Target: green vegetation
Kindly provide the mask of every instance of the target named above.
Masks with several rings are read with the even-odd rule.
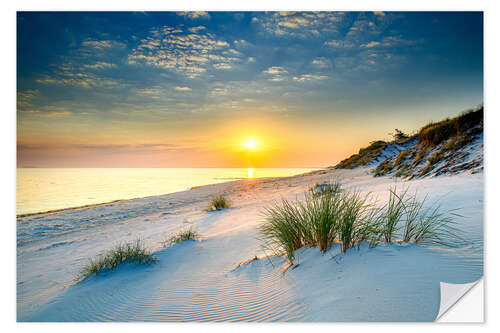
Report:
[[[454,221],[454,217],[463,217],[453,211],[451,211],[446,214],[440,211],[439,205],[434,205],[422,211],[417,220],[417,223],[413,237],[413,241],[417,244],[436,244],[450,247],[464,241],[461,235],[462,233],[456,226],[456,222]]]
[[[422,159],[427,153],[429,149],[429,148],[424,146],[419,149],[417,154],[416,155],[414,162],[414,166],[418,165]]]
[[[411,135],[411,136],[406,134],[402,131],[396,128],[394,133],[389,133],[392,137],[393,135],[394,142],[398,144],[403,144],[412,139],[415,138],[415,135]]]
[[[231,204],[228,198],[227,198],[223,195],[218,195],[210,199],[210,202],[208,207],[205,211],[221,210],[226,208],[230,208]]]
[[[188,228],[190,229],[183,230],[173,235],[172,235],[165,241],[161,244],[165,247],[188,240],[195,240],[199,239],[200,236],[198,232],[193,230],[192,228]]]
[[[382,176],[392,171],[394,167],[394,165],[390,159],[387,159],[379,164],[375,169],[374,172],[374,176],[377,177]]]
[[[150,264],[157,261],[157,258],[151,254],[151,252],[146,249],[140,240],[136,240],[135,242],[129,243],[121,244],[94,259],[90,259],[87,265],[82,268],[78,274],[75,280],[78,281],[82,280],[94,274],[98,275],[98,273],[104,270],[111,270],[116,268],[120,264],[126,262],[140,264]]]
[[[369,239],[370,232],[376,229],[373,223],[372,214],[370,214],[371,206],[367,205],[366,206],[367,196],[361,196],[361,194],[357,192],[350,192],[339,199],[341,202],[339,213],[337,217],[338,221],[334,226],[336,230],[335,231],[342,246],[342,252],[344,253],[349,249],[354,247],[361,242]]]
[[[408,135],[396,128],[395,133],[390,133],[394,140],[390,142],[392,144],[404,145],[404,149],[396,156],[389,157],[377,165],[372,172],[374,177],[378,177],[391,174],[397,177],[409,178],[422,177],[433,174],[438,175],[448,173],[454,173],[475,167],[483,161],[479,160],[467,164],[462,162],[468,154],[461,149],[473,142],[483,131],[483,106],[476,109],[467,111],[454,118],[450,118],[437,122],[430,123],[420,129],[416,134]],[[353,155],[337,164],[334,168],[346,168],[350,169],[360,166],[367,165],[380,156],[381,152],[389,143],[380,141],[374,141],[368,147],[361,149],[358,154]]]
[[[309,243],[313,237],[311,232],[305,228],[305,220],[302,214],[302,205],[298,202],[291,202],[283,199],[281,203],[274,206],[269,207],[265,209],[266,221],[260,228],[260,232],[262,239],[265,243],[266,248],[277,254],[284,251],[289,261],[293,263],[294,257],[294,251]]]
[[[310,191],[306,193],[304,200],[289,201],[284,199],[280,202],[266,208],[264,212],[265,222],[260,228],[260,234],[264,247],[276,254],[284,254],[291,264],[295,258],[295,251],[304,246],[317,246],[323,254],[335,243],[340,243],[342,253],[352,248],[359,247],[361,242],[368,242],[372,248],[382,241],[386,243],[393,243],[396,236],[401,236],[404,242],[424,243],[446,245],[451,246],[456,240],[461,240],[459,231],[454,226],[453,217],[460,216],[450,212],[441,212],[439,205],[435,205],[424,209],[426,199],[419,201],[416,195],[408,196],[408,189],[399,192],[394,189],[390,189],[388,203],[380,207],[369,204],[369,195],[363,195],[355,191],[348,191],[343,189],[333,192],[328,192],[320,196],[314,196]]]
[[[423,208],[426,201],[427,197],[419,201],[415,192],[415,194],[407,199],[404,203],[404,209],[405,217],[402,234],[404,242],[408,242],[414,239],[419,229],[421,229],[418,224],[424,214],[422,214]]]
[[[454,152],[468,144],[472,142],[473,138],[469,135],[463,134],[461,135],[457,135],[453,137],[450,138],[442,148],[443,153],[444,152]]]
[[[405,190],[398,194],[396,189],[389,189],[389,200],[387,204],[382,207],[380,217],[381,232],[382,232],[384,239],[385,243],[391,243],[394,236],[398,230],[398,225],[402,218],[405,211],[405,204],[404,199],[408,190]]]
[[[465,133],[468,130],[478,125],[483,122],[483,118],[484,114],[482,106],[477,110],[470,110],[463,113],[457,117],[450,119],[449,118],[436,123],[431,123],[421,128],[418,134],[418,142],[421,144],[431,146],[435,146],[448,139],[454,136]]]
[[[399,165],[407,156],[410,152],[408,150],[404,150],[399,153],[395,162],[395,166]]]
[[[442,155],[440,150],[437,150],[433,152],[427,159],[430,165],[433,165],[438,163],[441,159],[441,155]]]
[[[377,158],[385,147],[387,146],[387,142],[378,140],[380,141],[375,141],[371,142],[369,146],[364,148],[360,149],[358,154],[353,155],[347,159],[343,160],[334,167],[338,169],[344,168],[351,169],[360,166],[366,165],[372,161],[372,159]]]

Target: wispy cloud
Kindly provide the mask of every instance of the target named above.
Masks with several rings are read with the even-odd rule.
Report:
[[[273,66],[263,71],[263,73],[267,76],[269,81],[276,81],[274,82],[286,80],[285,79],[287,78],[288,72],[287,70],[280,66]]]
[[[49,106],[44,106],[39,108],[29,109],[19,109],[18,112],[22,114],[30,115],[38,117],[54,118],[55,117],[63,117],[71,115],[72,113],[64,107],[59,106],[47,105]]]
[[[380,42],[376,41],[371,41],[371,42],[364,44],[361,45],[361,47],[370,48],[375,47],[381,45]]]
[[[123,42],[122,42],[114,40],[97,40],[87,39],[81,43],[81,46],[84,47],[98,49],[123,48],[126,46]]]
[[[328,76],[324,75],[302,74],[304,75],[296,76],[294,76],[293,79],[295,81],[302,82],[309,81],[324,80],[328,78]]]
[[[56,72],[51,76],[45,76],[41,78],[36,79],[36,82],[42,84],[53,84],[60,85],[75,86],[84,88],[89,89],[99,87],[99,88],[114,87],[119,85],[120,83],[112,79],[100,77],[87,72]]]
[[[87,64],[83,65],[83,68],[90,69],[101,69],[114,68],[118,67],[114,64],[102,61],[98,61],[98,62],[91,64]]]
[[[191,91],[192,89],[190,87],[184,86],[176,86],[175,89],[177,91]]]
[[[331,66],[331,61],[328,59],[324,57],[317,57],[319,58],[314,58],[311,63],[314,67],[322,69],[330,68]]]
[[[17,92],[17,106],[18,110],[20,110],[33,107],[33,100],[39,95],[39,91],[37,90],[32,89],[28,89],[26,90]]]
[[[182,16],[191,19],[196,19],[201,18],[206,19],[210,19],[210,16],[208,12],[204,11],[186,11],[184,12],[180,12],[176,13],[180,16]]]

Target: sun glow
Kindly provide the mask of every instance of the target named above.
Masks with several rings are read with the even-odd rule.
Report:
[[[256,139],[250,138],[251,139],[246,139],[243,143],[243,147],[250,151],[254,151],[258,149],[259,143]]]

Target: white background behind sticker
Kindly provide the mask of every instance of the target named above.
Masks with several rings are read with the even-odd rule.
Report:
[[[466,294],[462,297],[443,314],[439,316],[437,322],[458,323],[480,323],[484,321],[484,280],[482,279],[471,288],[467,290]]]

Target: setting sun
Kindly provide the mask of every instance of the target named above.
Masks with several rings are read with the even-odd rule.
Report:
[[[257,149],[259,145],[258,141],[255,139],[248,139],[244,141],[243,146],[248,150],[252,151],[257,150]]]

